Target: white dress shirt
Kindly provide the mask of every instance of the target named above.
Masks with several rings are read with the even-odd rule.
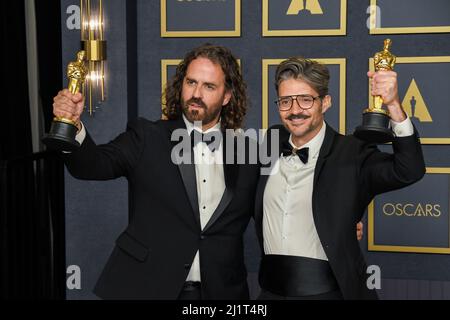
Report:
[[[295,146],[292,141],[292,134],[289,138],[289,142],[293,147],[300,148],[309,147],[309,159],[305,165],[296,154],[279,158],[279,171],[269,176],[263,198],[263,228],[264,250],[265,254],[273,254],[306,257],[323,260],[328,260],[321,243],[314,222],[312,208],[313,181],[315,168],[321,147],[325,137],[326,126],[324,122],[317,136],[302,146]],[[396,136],[401,137],[412,135],[414,131],[411,121],[408,117],[404,122],[397,123],[391,120],[391,126]]]
[[[219,146],[213,153],[205,142],[198,143],[193,147],[196,178],[197,190],[199,211],[200,215],[201,229],[205,227],[218,205],[222,197],[225,190],[225,182],[223,166],[223,142],[222,139]],[[189,281],[201,281],[200,270],[200,262],[199,251],[197,251],[190,270],[186,280]],[[183,116],[189,136],[194,128],[194,124],[189,121]],[[215,126],[203,132],[204,134],[214,131],[220,131],[220,120]],[[201,128],[195,128],[195,130],[202,131]]]

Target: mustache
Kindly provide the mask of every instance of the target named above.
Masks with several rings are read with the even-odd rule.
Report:
[[[285,118],[288,120],[301,119],[306,119],[310,117],[310,116],[305,115],[301,114],[292,114]]]
[[[193,98],[189,99],[185,104],[187,109],[190,104],[196,104],[200,106],[201,108],[206,109],[207,109],[207,108],[206,104],[201,100],[203,99],[197,98]]]

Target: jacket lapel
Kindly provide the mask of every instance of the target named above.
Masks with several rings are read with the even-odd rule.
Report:
[[[317,185],[319,177],[323,168],[332,149],[335,137],[337,132],[332,129],[327,123],[326,128],[325,137],[320,150],[314,173],[313,185],[312,200],[312,208],[313,216],[317,229],[320,225],[320,219],[318,216],[320,211],[318,208],[318,203],[320,194],[318,191]]]
[[[325,137],[321,148],[319,154],[314,173],[314,181],[313,186],[317,185],[316,184],[322,169],[326,161],[328,156],[331,151],[335,136],[336,136],[336,131],[335,131],[327,124],[326,123],[326,128]]]
[[[200,228],[200,217],[198,204],[198,200],[196,179],[195,166],[193,156],[193,152],[191,152],[191,160],[189,164],[184,163],[180,163],[177,165],[189,200],[193,213],[196,223]],[[186,129],[183,119],[181,118],[180,120],[170,121],[172,122],[169,126],[169,139],[171,148],[180,141],[171,141],[171,137],[172,133],[175,129]]]
[[[200,217],[198,203],[197,187],[196,180],[195,166],[192,160],[192,164],[179,164],[178,166],[189,200],[194,213],[194,217],[198,225],[200,225]]]

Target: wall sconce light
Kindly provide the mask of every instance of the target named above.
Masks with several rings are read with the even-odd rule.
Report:
[[[86,55],[87,66],[89,71],[85,83],[84,92],[89,105],[89,114],[92,114],[101,102],[105,101],[105,71],[106,49],[106,42],[104,38],[103,0],[80,0],[81,18],[81,39]]]
[[[102,0],[81,0],[80,6],[81,12],[81,38],[83,45],[83,49],[77,53],[77,60],[69,63],[67,69],[67,76],[69,80],[69,84],[68,88],[73,94],[82,91],[89,104],[89,114],[92,115],[95,109],[99,104],[105,100],[105,75],[106,43],[103,32],[104,25]],[[80,143],[75,139],[78,129],[77,124],[71,118],[55,117],[52,122],[49,133],[45,135],[42,140],[49,148],[53,149],[66,151],[73,150],[80,147]]]

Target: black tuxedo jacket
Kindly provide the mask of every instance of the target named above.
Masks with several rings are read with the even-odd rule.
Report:
[[[404,187],[413,183],[422,178],[425,172],[425,167],[420,143],[416,132],[410,137],[395,138],[393,144],[394,154],[382,153],[375,145],[365,143],[352,136],[345,136],[338,134],[327,124],[325,138],[320,150],[314,174],[312,202],[313,216],[315,224],[320,240],[343,295],[345,299],[370,299],[377,298],[375,291],[367,289],[366,282],[367,277],[365,261],[355,234],[356,223],[361,220],[366,208],[375,195]],[[255,225],[262,252],[263,248],[262,221],[263,217],[263,197],[266,184],[269,176],[261,176],[257,188],[255,208]],[[268,133],[275,128],[280,130],[280,145],[289,138],[289,132],[280,124],[269,129]],[[266,136],[270,139],[270,133]],[[274,151],[280,154],[279,150]]]
[[[142,118],[128,124],[127,131],[108,144],[96,145],[88,134],[78,151],[63,155],[68,169],[73,176],[80,179],[103,180],[125,176],[129,183],[129,223],[126,229],[118,238],[113,251],[98,281],[94,292],[101,298],[110,299],[176,299],[182,288],[196,253],[200,249],[200,258],[203,299],[248,299],[247,275],[244,263],[243,234],[254,211],[254,196],[258,175],[258,165],[224,164],[224,171],[226,189],[218,206],[202,232],[200,225],[195,170],[195,166],[187,164],[174,164],[171,159],[171,151],[176,142],[171,142],[171,133],[178,128],[185,128],[184,120],[151,122]],[[224,146],[224,160],[227,154]]]

